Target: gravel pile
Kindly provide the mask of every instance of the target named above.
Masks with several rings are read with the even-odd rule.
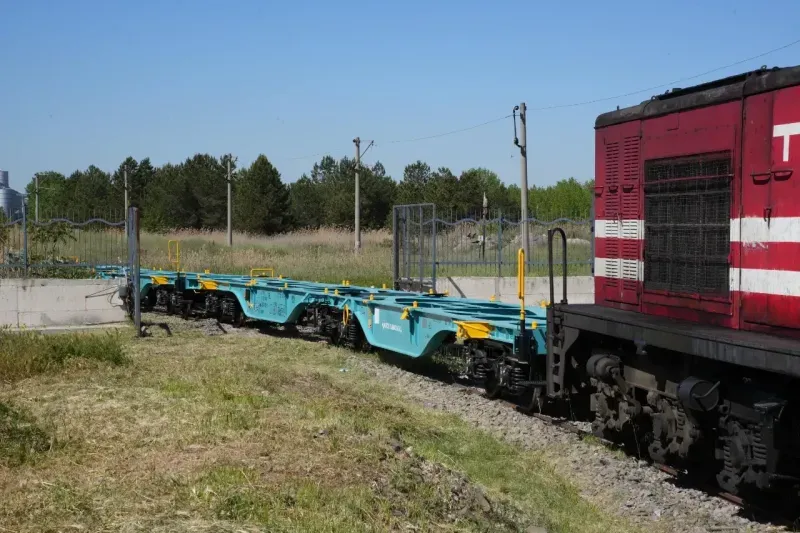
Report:
[[[575,434],[514,410],[506,404],[484,398],[476,390],[455,384],[450,384],[354,354],[347,359],[348,368],[357,368],[382,381],[389,382],[408,397],[426,407],[456,414],[469,423],[498,437],[531,450],[538,450],[547,454],[562,476],[574,482],[586,499],[605,509],[613,511],[641,525],[658,524],[671,530],[689,533],[739,531],[763,532],[788,531],[784,527],[761,523],[750,518],[736,505],[699,490],[677,486],[670,476],[637,459],[617,454],[599,445],[583,441]],[[199,330],[209,335],[231,333],[243,335],[257,335],[259,331],[250,328],[234,329],[227,325],[220,325],[214,320],[195,320],[185,321],[180,318],[148,315],[149,331],[157,328],[160,321],[174,330]]]

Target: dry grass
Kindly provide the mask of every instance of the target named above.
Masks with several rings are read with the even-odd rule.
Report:
[[[379,286],[384,283],[391,285],[391,233],[386,231],[364,232],[362,238],[362,253],[354,254],[353,232],[331,229],[295,232],[270,237],[234,234],[234,248],[227,248],[225,232],[178,231],[166,235],[146,234],[141,236],[142,256],[142,265],[167,268],[167,240],[180,240],[181,268],[190,271],[202,271],[206,269],[223,273],[247,273],[252,268],[274,268],[276,274],[303,280],[335,283],[347,278],[354,284]]]
[[[378,286],[391,283],[392,235],[390,230],[367,231],[362,233],[362,253],[355,255],[353,231],[344,229],[325,228],[270,236],[234,233],[234,247],[227,248],[225,231],[178,230],[162,234],[144,232],[141,236],[143,265],[150,267],[169,267],[167,244],[169,240],[179,240],[181,247],[181,268],[192,271],[210,270],[225,273],[246,273],[252,268],[271,267],[284,276],[311,281],[340,282],[347,277],[353,284]],[[475,240],[483,233],[482,226],[464,224],[453,227],[441,226],[437,238],[437,277],[454,276],[481,276],[512,275],[516,270],[516,258],[520,240],[518,227],[510,226],[500,231],[494,226],[487,228],[485,250]],[[28,252],[31,269],[28,274],[40,277],[86,277],[91,275],[90,269],[67,265],[124,264],[127,260],[127,246],[123,230],[103,227],[91,230],[75,228],[68,231],[65,240],[49,244],[31,242]],[[572,240],[569,247],[570,275],[586,275],[590,273],[589,263],[588,226],[567,225],[563,227]],[[14,226],[3,243],[4,254],[0,259],[0,276],[22,276],[22,233]],[[531,228],[530,276],[547,276],[547,246],[544,226],[535,226]],[[424,277],[431,277],[433,260],[431,240],[425,237],[422,263]],[[419,277],[419,254],[412,250],[409,276]],[[498,244],[501,240],[502,266],[498,269]],[[560,257],[560,244],[556,243],[556,263]]]
[[[284,531],[288,532],[427,531],[524,531],[532,524],[544,525],[549,531],[620,532],[633,529],[586,503],[574,488],[537,455],[500,442],[450,416],[425,410],[403,399],[396,390],[357,371],[339,372],[346,360],[343,350],[300,341],[261,336],[232,335],[212,337],[177,332],[175,336],[131,341],[127,350],[134,363],[126,366],[69,367],[61,375],[41,374],[0,390],[0,401],[15,402],[60,445],[41,449],[22,464],[0,466],[0,525],[9,531]]]

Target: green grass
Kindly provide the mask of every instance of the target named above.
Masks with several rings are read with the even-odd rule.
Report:
[[[147,531],[185,531],[370,532],[385,531],[524,531],[534,523],[551,531],[621,532],[635,529],[583,500],[576,488],[551,467],[543,454],[526,451],[480,432],[455,417],[428,410],[404,398],[391,384],[377,382],[356,368],[341,373],[349,352],[302,341],[247,334],[208,336],[176,331],[173,335],[126,341],[131,365],[65,366],[60,373],[41,373],[0,389],[0,401],[19,403],[22,423],[54,428],[49,435],[61,445],[49,448],[41,436],[28,438],[39,448],[37,461],[18,462],[0,471],[0,524],[13,531],[102,530]]]
[[[0,329],[0,384],[9,384],[43,374],[52,375],[69,368],[92,368],[102,364],[120,365],[126,363],[127,359],[123,352],[122,341],[118,334],[77,334],[43,335],[32,332],[13,332]],[[15,406],[16,397],[12,394],[8,399],[0,401],[0,465],[17,466],[37,459],[40,454],[53,448],[56,444],[50,423],[42,425],[25,409]]]
[[[109,363],[117,365],[125,363],[127,359],[123,351],[121,334],[117,332],[95,333],[76,333],[53,335],[44,335],[31,331],[12,331],[7,328],[0,330],[0,382],[12,382],[39,374],[63,369],[68,364],[78,365],[101,362]]]
[[[28,461],[37,455],[46,451],[52,446],[51,437],[45,429],[41,428],[29,414],[18,409],[7,403],[0,402],[0,463],[9,466],[18,466]]]

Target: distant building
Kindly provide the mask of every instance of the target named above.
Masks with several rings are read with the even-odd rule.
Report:
[[[5,170],[0,170],[0,207],[5,213],[7,218],[14,219],[22,216],[22,196],[18,191],[14,190],[9,187],[9,173]]]

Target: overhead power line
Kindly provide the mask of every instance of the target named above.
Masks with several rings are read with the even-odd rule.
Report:
[[[538,111],[574,107],[607,101],[635,95],[678,84],[683,82],[692,80],[735,66],[739,65],[796,45],[800,43],[800,39],[759,54],[754,56],[706,71],[702,73],[680,79],[659,85],[650,87],[627,93],[596,99],[565,104],[552,105],[535,108],[530,108],[529,111]]]
[[[512,115],[508,114],[485,122],[464,128],[443,133],[422,137],[408,139],[387,141],[380,144],[394,144],[412,142],[431,139],[441,137],[474,129],[506,119],[511,117]]]
[[[791,42],[747,58],[694,75],[669,82],[621,94],[595,99],[562,104],[557,104],[532,108],[528,108],[528,112],[549,110],[582,106],[632,96],[643,93],[649,92],[706,76],[715,72],[736,66],[800,44],[800,39]],[[445,132],[421,137],[394,140],[375,143],[375,146],[415,142],[443,137],[475,129],[510,118],[513,116],[509,114],[460,129]],[[297,160],[306,159],[323,155],[330,155],[327,153],[319,153],[310,155],[290,158],[286,160]]]

